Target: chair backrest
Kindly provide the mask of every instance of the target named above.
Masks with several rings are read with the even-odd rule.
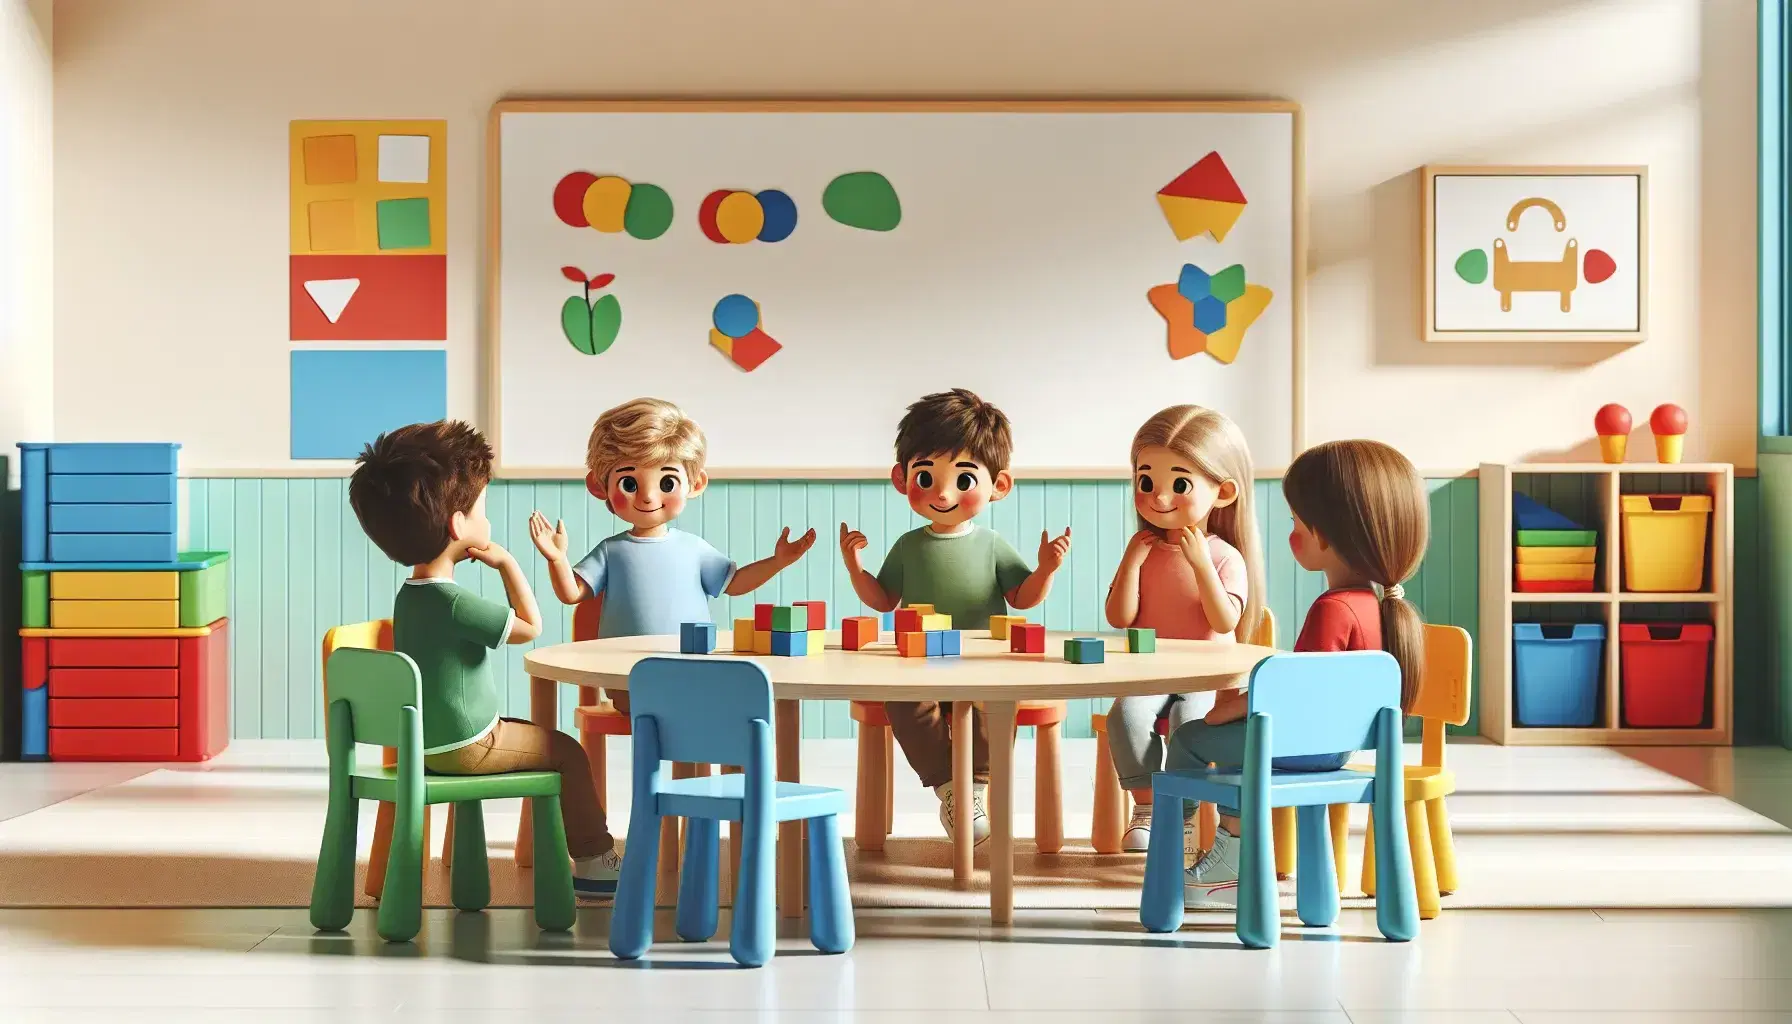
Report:
[[[1472,666],[1471,638],[1461,627],[1427,623],[1423,628],[1424,646],[1424,665],[1422,682],[1410,712],[1415,717],[1438,720],[1453,725],[1466,724],[1470,713]]]
[[[1247,695],[1250,715],[1267,714],[1272,722],[1271,758],[1374,749],[1378,716],[1384,708],[1399,709],[1401,692],[1400,668],[1391,655],[1381,651],[1276,654],[1258,663],[1251,675]]]
[[[757,734],[752,722],[763,721],[769,736],[774,722],[771,680],[763,667],[748,659],[651,657],[639,661],[630,673],[628,690],[631,717],[639,744],[642,718],[653,718],[661,760],[706,764],[749,765]]]
[[[595,640],[599,638],[603,600],[602,595],[597,595],[576,605],[573,613],[571,635],[573,641]]]
[[[354,742],[401,748],[406,744],[407,722],[406,707],[421,711],[420,671],[409,656],[398,652],[346,647],[333,652],[326,664],[326,706],[331,708],[331,717],[341,721],[338,704],[346,705],[350,728],[346,737],[331,736],[333,755],[336,742],[351,747]]]
[[[325,632],[322,642],[321,664],[324,671],[324,732],[327,740],[329,727],[329,665],[331,657],[337,650],[345,648],[372,649],[391,652],[394,648],[392,619],[380,619],[335,626]]]
[[[1274,648],[1276,635],[1275,619],[1273,613],[1268,607],[1263,607],[1262,614],[1255,636],[1250,643],[1260,646]]]

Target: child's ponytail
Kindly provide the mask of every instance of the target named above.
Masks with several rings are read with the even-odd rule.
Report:
[[[1422,682],[1424,658],[1423,622],[1415,607],[1405,599],[1402,584],[1415,573],[1429,543],[1428,500],[1422,480],[1406,456],[1383,443],[1366,440],[1347,440],[1318,445],[1297,457],[1284,476],[1283,487],[1291,512],[1331,546],[1345,563],[1381,588],[1380,617],[1383,647],[1399,663],[1402,679],[1401,709],[1410,710]]]

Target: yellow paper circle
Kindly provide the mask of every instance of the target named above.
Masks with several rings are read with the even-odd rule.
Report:
[[[617,233],[624,230],[624,218],[627,204],[632,188],[628,180],[615,176],[598,177],[587,189],[582,200],[582,211],[592,228],[605,233]]]
[[[731,243],[741,244],[753,241],[764,227],[764,210],[755,196],[750,193],[737,191],[732,193],[722,200],[716,212],[716,221],[718,232]]]

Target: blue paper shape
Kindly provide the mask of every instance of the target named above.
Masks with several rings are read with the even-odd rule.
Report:
[[[1562,514],[1521,493],[1514,492],[1513,499],[1515,530],[1584,530],[1583,526]]]
[[[1204,298],[1211,296],[1211,276],[1200,268],[1192,264],[1184,264],[1178,280],[1178,293],[1190,302],[1197,302]]]
[[[442,350],[376,350],[301,349],[291,352],[291,457],[295,459],[353,459],[379,434],[407,424],[439,420],[446,417],[446,352]]]
[[[1205,333],[1210,334],[1220,331],[1225,327],[1227,320],[1227,308],[1225,303],[1212,295],[1208,295],[1193,302],[1194,314],[1193,320],[1195,328]]]
[[[739,294],[731,294],[719,300],[714,309],[712,317],[716,330],[731,338],[740,338],[749,334],[759,326],[759,310],[750,298]]]
[[[763,225],[757,237],[758,241],[771,243],[781,241],[789,237],[797,225],[797,209],[793,200],[783,190],[767,189],[756,194],[763,213]]]

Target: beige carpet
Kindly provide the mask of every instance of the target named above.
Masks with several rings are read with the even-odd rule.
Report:
[[[1451,802],[1463,886],[1446,907],[1673,907],[1792,906],[1792,831],[1676,774],[1612,750],[1524,751],[1465,745],[1454,756],[1464,789]],[[157,769],[0,821],[0,906],[221,907],[302,906],[307,902],[323,809],[324,776],[309,745],[246,749],[203,770]],[[974,907],[988,903],[984,858],[970,888],[953,887],[946,842],[932,837],[931,797],[916,787],[898,796],[897,835],[883,853],[859,854],[847,844],[854,900],[861,907]],[[1079,839],[1058,855],[1041,856],[1023,839],[1017,859],[1017,904],[1023,908],[1136,908],[1143,856],[1097,856]],[[487,814],[495,905],[528,905],[528,879],[510,860],[517,806],[499,803]],[[805,780],[850,787],[851,745],[822,740],[813,756],[805,743]],[[1072,831],[1087,831],[1088,808],[1086,751],[1071,740],[1065,758],[1067,821]],[[425,875],[429,904],[448,905],[447,875],[437,859]],[[1351,897],[1362,851],[1360,830],[1351,836]],[[364,857],[373,826],[370,808],[360,829]],[[1016,831],[1031,833],[1031,814],[1020,814]],[[1031,786],[1023,780],[1020,804],[1030,810]],[[0,766],[1,785],[20,766]]]

